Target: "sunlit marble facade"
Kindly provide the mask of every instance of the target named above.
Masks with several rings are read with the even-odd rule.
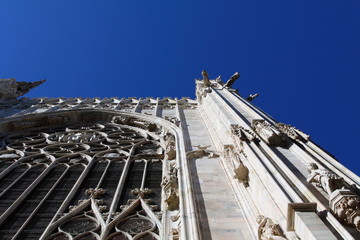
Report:
[[[243,99],[231,86],[240,75],[236,74],[225,83],[219,78],[211,80],[204,70],[202,79],[196,81],[196,99],[180,98],[19,98],[21,91],[13,80],[0,80],[0,87],[2,99],[0,103],[2,149],[0,155],[0,239],[90,239],[133,240],[140,239],[209,239],[358,239],[360,225],[359,178],[310,140],[309,135],[290,125],[278,122],[251,103],[256,94]]]

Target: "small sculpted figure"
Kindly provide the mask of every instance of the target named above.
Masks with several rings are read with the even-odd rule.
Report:
[[[259,225],[258,230],[258,240],[286,240],[285,236],[284,238],[282,232],[282,231],[279,225],[273,222],[273,220],[269,218],[262,216],[264,215],[259,215],[256,220]]]
[[[318,165],[315,163],[310,163],[308,166],[308,170],[310,174],[307,179],[307,182],[311,183],[313,182],[318,186],[322,188],[329,194],[330,194],[337,189],[344,187],[344,179],[335,174],[327,170],[323,169],[319,169]]]
[[[209,87],[210,86],[210,82],[208,77],[208,73],[204,70],[203,69],[202,73],[204,84],[205,87]]]

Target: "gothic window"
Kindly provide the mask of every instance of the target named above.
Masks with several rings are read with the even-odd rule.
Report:
[[[105,239],[117,240],[160,239],[163,233],[163,224],[162,213],[168,209],[175,210],[179,209],[177,182],[177,165],[174,155],[174,138],[163,129],[150,124],[151,133],[142,127],[144,123],[139,121],[129,125],[129,120],[121,118],[116,121],[100,121],[92,123],[73,124],[61,127],[31,129],[4,137],[2,151],[0,151],[0,239],[88,240]]]

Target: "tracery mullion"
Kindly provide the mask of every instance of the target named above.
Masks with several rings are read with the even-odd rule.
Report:
[[[145,164],[143,172],[142,180],[140,188],[143,189],[144,189],[146,177],[146,175],[148,163],[149,160],[144,160]]]
[[[0,178],[1,180],[3,176],[7,174],[7,172],[11,171],[13,169],[10,169],[16,167],[16,162],[9,163],[9,161],[4,161],[6,162],[0,162]]]
[[[116,210],[120,196],[121,193],[128,173],[131,162],[131,157],[133,153],[135,148],[138,145],[134,144],[136,145],[133,145],[130,151],[129,155],[127,159],[123,170],[119,181],[115,192],[113,200],[111,204],[109,212],[109,216],[106,222],[108,224],[111,220],[111,216]]]
[[[102,184],[105,177],[111,164],[111,161],[110,160],[106,160],[107,165],[106,166],[105,171],[104,169],[103,173],[96,186],[96,188],[100,188],[101,184]]]
[[[101,182],[101,181],[106,173],[108,168],[109,168],[110,162],[109,160],[105,161],[95,161],[92,166],[89,172],[86,176],[84,180],[82,182],[75,195],[72,199],[70,203],[70,205],[77,205],[79,200],[85,198],[86,193],[85,193],[87,189],[92,188],[98,188]],[[102,165],[106,165],[105,167]]]
[[[55,186],[54,190],[50,193],[45,204],[40,208],[35,216],[24,229],[17,239],[29,239],[32,235],[34,240],[39,238],[54,216],[55,216],[58,209],[67,197],[74,185],[77,181],[79,177],[83,172],[85,167],[83,164],[77,164],[72,166],[71,166],[59,183]],[[38,224],[43,221],[45,223]]]
[[[126,177],[123,188],[121,192],[121,197],[119,198],[119,202],[116,207],[120,207],[122,205],[128,205],[127,201],[130,199],[134,199],[135,197],[131,191],[132,190],[136,188],[140,188],[143,176],[143,172],[145,164],[143,160],[132,160],[129,165],[129,169],[128,173],[130,173],[125,176]]]
[[[54,190],[60,182],[68,172],[69,171],[69,167],[63,164],[62,164],[53,168],[51,172],[47,174],[50,175],[50,179],[55,179],[56,181],[41,201],[32,212],[30,216],[29,216],[13,238],[14,239],[29,239],[26,235],[25,237],[23,232],[22,232],[26,227],[30,225],[31,228],[33,228],[29,222],[34,222],[38,223],[44,221],[44,217],[40,217],[36,216],[34,217],[35,213],[39,215],[38,212],[41,207],[43,207],[44,202],[46,201],[47,205],[49,203],[48,198],[54,191]],[[48,178],[44,178],[43,183],[45,180],[47,185],[52,182],[47,179]],[[62,171],[61,167],[65,167],[65,168],[62,173]],[[51,215],[52,214],[47,211],[47,215]],[[48,224],[44,224],[44,229],[47,225]],[[61,175],[57,178],[58,174],[62,174]],[[38,189],[41,187],[39,185]],[[31,197],[31,193],[29,196]],[[52,215],[50,218],[51,219]]]
[[[9,209],[4,213],[2,217],[4,217],[2,220],[6,218],[7,221],[2,223],[0,233],[0,239],[11,239],[13,236],[22,225],[22,221],[26,219],[29,213],[30,216],[32,204],[34,204],[39,196],[41,199],[41,194],[32,194],[37,190],[42,188],[28,187],[18,199],[16,202],[15,200]],[[41,182],[42,183],[52,184],[48,181],[39,182],[48,176],[44,175],[44,177],[40,179],[36,182],[34,184],[42,186]],[[39,165],[33,168],[46,168],[43,164]],[[39,169],[44,173],[45,171]],[[30,201],[28,201],[30,195]],[[46,187],[45,190],[46,192]],[[6,194],[9,195],[11,194]]]
[[[163,165],[166,165],[160,160],[149,160],[147,164],[145,183],[144,188],[148,188],[152,190],[151,198],[154,203],[158,206],[160,211],[161,203],[161,195],[162,191],[161,184],[163,177]]]
[[[42,174],[45,174],[45,165],[41,164],[42,165],[36,165],[31,167],[27,173],[22,176],[21,181],[16,182],[8,192],[8,194],[5,194],[0,197],[0,226],[6,217],[5,214],[7,212],[11,212],[10,207],[13,206],[18,198],[25,195],[30,191],[29,187],[37,184],[33,182]],[[40,171],[38,171],[39,168],[44,168]]]
[[[8,174],[2,179],[0,181],[1,185],[0,186],[0,197],[4,194],[10,189],[12,188],[12,186],[18,182],[31,168],[32,167],[28,164],[20,164],[15,168]],[[25,170],[24,172],[18,171],[16,171],[20,169],[24,169]]]
[[[91,160],[88,164],[75,183],[63,202],[54,216],[47,227],[44,231],[40,238],[40,239],[44,239],[47,235],[48,236],[55,226],[52,225],[56,220],[58,217],[59,216],[65,212],[67,207],[69,206],[70,202],[75,195],[79,187],[88,173],[91,168],[94,161],[95,160]]]
[[[126,166],[126,162],[124,162],[124,160],[117,159],[119,160],[110,160],[110,164],[108,168],[107,169],[106,174],[105,171],[103,177],[101,180],[100,187],[106,190],[106,195],[103,196],[102,199],[107,206],[111,209],[111,205],[114,200],[116,200],[116,191],[117,187],[122,175],[124,173]],[[111,210],[109,210],[110,214]]]
[[[0,180],[4,177],[15,168],[17,168],[19,165],[19,160],[14,162],[13,162],[6,167],[1,171],[0,172]],[[1,165],[5,164],[1,162],[0,162]]]

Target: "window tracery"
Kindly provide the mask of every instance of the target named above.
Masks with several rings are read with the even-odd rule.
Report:
[[[161,183],[170,171],[162,171],[170,167],[164,166],[164,161],[175,162],[175,139],[168,133],[154,124],[128,117],[116,116],[110,121],[80,124],[36,130],[13,134],[4,138],[3,149],[0,154],[0,239],[67,239],[71,240],[84,239],[160,239],[163,227],[162,212],[167,211],[169,203],[161,197],[169,195]],[[177,206],[168,210],[172,211],[177,210]],[[178,181],[173,176],[172,181]],[[172,183],[172,187],[179,187]]]

